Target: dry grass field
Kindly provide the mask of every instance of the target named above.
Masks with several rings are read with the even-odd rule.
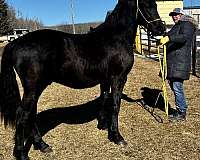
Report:
[[[38,113],[39,127],[43,135],[45,141],[52,146],[53,152],[48,154],[44,154],[31,148],[29,155],[32,160],[199,160],[200,158],[200,80],[192,75],[190,80],[185,82],[185,89],[189,107],[187,118],[187,122],[169,123],[162,106],[161,98],[156,108],[154,103],[161,88],[161,80],[158,75],[159,71],[159,63],[148,59],[141,58],[136,56],[134,66],[130,73],[125,87],[124,92],[119,119],[119,128],[123,136],[128,143],[127,147],[123,148],[112,143],[107,139],[107,131],[101,131],[96,128],[97,123],[96,116],[99,100],[99,86],[90,89],[76,90],[54,83],[45,90],[40,98],[38,106]],[[12,155],[13,143],[13,136],[14,132],[10,129],[5,130],[2,124],[0,126],[0,160],[10,160],[14,159]],[[168,92],[169,102],[172,107],[174,106],[174,98],[168,86]],[[149,105],[144,108],[141,102],[144,102]]]

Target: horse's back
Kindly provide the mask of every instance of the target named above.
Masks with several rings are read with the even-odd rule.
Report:
[[[46,83],[57,82],[73,88],[86,88],[94,86],[98,84],[97,78],[93,79],[99,73],[95,73],[95,68],[93,73],[86,73],[86,70],[92,70],[96,64],[88,63],[88,59],[91,59],[86,56],[89,52],[89,48],[88,43],[85,47],[85,43],[84,39],[87,39],[87,35],[75,35],[53,30],[39,30],[37,31],[31,32],[15,40],[9,44],[10,52],[12,55],[12,62],[14,67],[21,79],[22,83],[29,83],[31,80],[31,83]],[[93,53],[91,57],[96,57]]]
[[[52,78],[54,73],[55,74],[57,69],[58,69],[61,64],[62,55],[63,51],[63,39],[64,33],[51,30],[38,30],[40,31],[31,32],[17,39],[10,43],[8,47],[10,51],[10,53],[12,57],[12,62],[15,69],[19,75],[22,81],[26,79],[31,79],[36,81],[40,79],[46,79],[50,80],[51,76]]]
[[[39,31],[31,32],[17,39],[10,44],[11,51],[13,64],[22,81],[22,83],[26,83],[28,78],[28,84],[31,80],[31,83],[46,83],[57,82],[70,87],[75,88],[87,88],[92,87],[108,79],[111,74],[119,74],[119,72],[127,72],[126,69],[132,67],[132,54],[131,57],[128,53],[127,47],[117,41],[112,43],[111,41],[112,39],[107,37],[102,34],[91,33],[82,35],[75,35],[53,30],[37,30]]]

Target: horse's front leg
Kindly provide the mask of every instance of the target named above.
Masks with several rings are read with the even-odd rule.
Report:
[[[110,88],[110,84],[108,83],[103,83],[100,85],[101,93],[100,97],[101,99],[101,104],[98,116],[97,118],[98,122],[97,128],[101,130],[104,130],[108,128],[108,114],[107,112],[108,108],[107,110],[109,96]]]
[[[113,142],[120,145],[127,145],[126,141],[124,139],[121,135],[119,131],[118,126],[119,121],[118,118],[120,109],[121,99],[122,92],[126,81],[126,78],[122,79],[116,78],[116,77],[112,79],[111,90],[112,96],[112,100],[113,102],[109,110],[109,122],[108,135],[108,139]]]

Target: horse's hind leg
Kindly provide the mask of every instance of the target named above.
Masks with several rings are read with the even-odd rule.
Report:
[[[35,106],[35,98],[36,96],[34,91],[27,91],[25,88],[24,93],[24,95],[22,101],[22,106],[19,107],[17,111],[17,120],[16,125],[15,142],[14,153],[13,153],[16,158],[16,159],[23,160],[27,160],[28,158],[28,154],[25,149],[24,146],[26,136],[27,136],[30,134],[26,132],[28,132],[32,129],[33,125],[33,124],[29,123],[32,121],[31,118],[35,119],[33,118],[35,117],[30,117],[32,111]]]
[[[48,153],[53,151],[52,150],[50,146],[44,142],[38,128],[36,123],[34,123],[34,128],[33,126],[32,132],[28,138],[25,144],[25,152],[28,153],[33,143],[33,145],[35,150],[39,150],[44,153]]]
[[[41,89],[42,88],[36,89],[34,83],[29,83],[31,84],[31,88],[30,85],[28,88],[25,84],[24,90],[24,94],[22,100],[22,108],[21,106],[18,110],[17,116],[18,114],[17,121],[16,131],[15,140],[14,155],[17,159],[24,160],[28,159],[28,152],[30,148],[29,148],[31,145],[31,139],[33,143],[39,143],[43,142],[42,139],[42,138],[39,133],[39,130],[37,133],[36,123],[35,125],[36,117],[37,105],[38,99],[43,90],[46,86]],[[29,140],[25,143],[29,145],[24,145],[26,139]],[[33,138],[29,138],[31,135],[32,137]]]
[[[102,101],[100,108],[99,113],[97,118],[98,122],[97,128],[101,130],[104,130],[108,128],[108,123],[107,112],[107,108],[109,96],[110,86],[108,83],[104,83],[100,85],[101,93],[100,97],[101,99],[101,103]]]
[[[31,122],[33,125],[31,132],[31,133],[28,138],[25,145],[25,149],[27,153],[28,153],[32,144],[34,145],[34,149],[36,150],[40,150],[40,151],[45,153],[50,152],[52,152],[52,150],[49,146],[49,145],[44,142],[41,135],[36,122],[37,122],[37,115],[36,117],[37,111],[37,104],[39,97],[44,89],[45,89],[47,85],[44,84],[46,83],[41,83],[43,84],[42,87],[37,87],[36,96],[36,100],[35,98],[36,102],[35,103],[36,107],[34,107],[31,113],[31,117],[35,117],[34,121]]]

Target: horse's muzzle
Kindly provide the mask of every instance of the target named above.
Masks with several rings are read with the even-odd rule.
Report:
[[[160,36],[165,34],[166,32],[166,25],[165,27],[164,23],[161,22],[163,21],[159,21],[149,24],[149,29],[153,36]]]

